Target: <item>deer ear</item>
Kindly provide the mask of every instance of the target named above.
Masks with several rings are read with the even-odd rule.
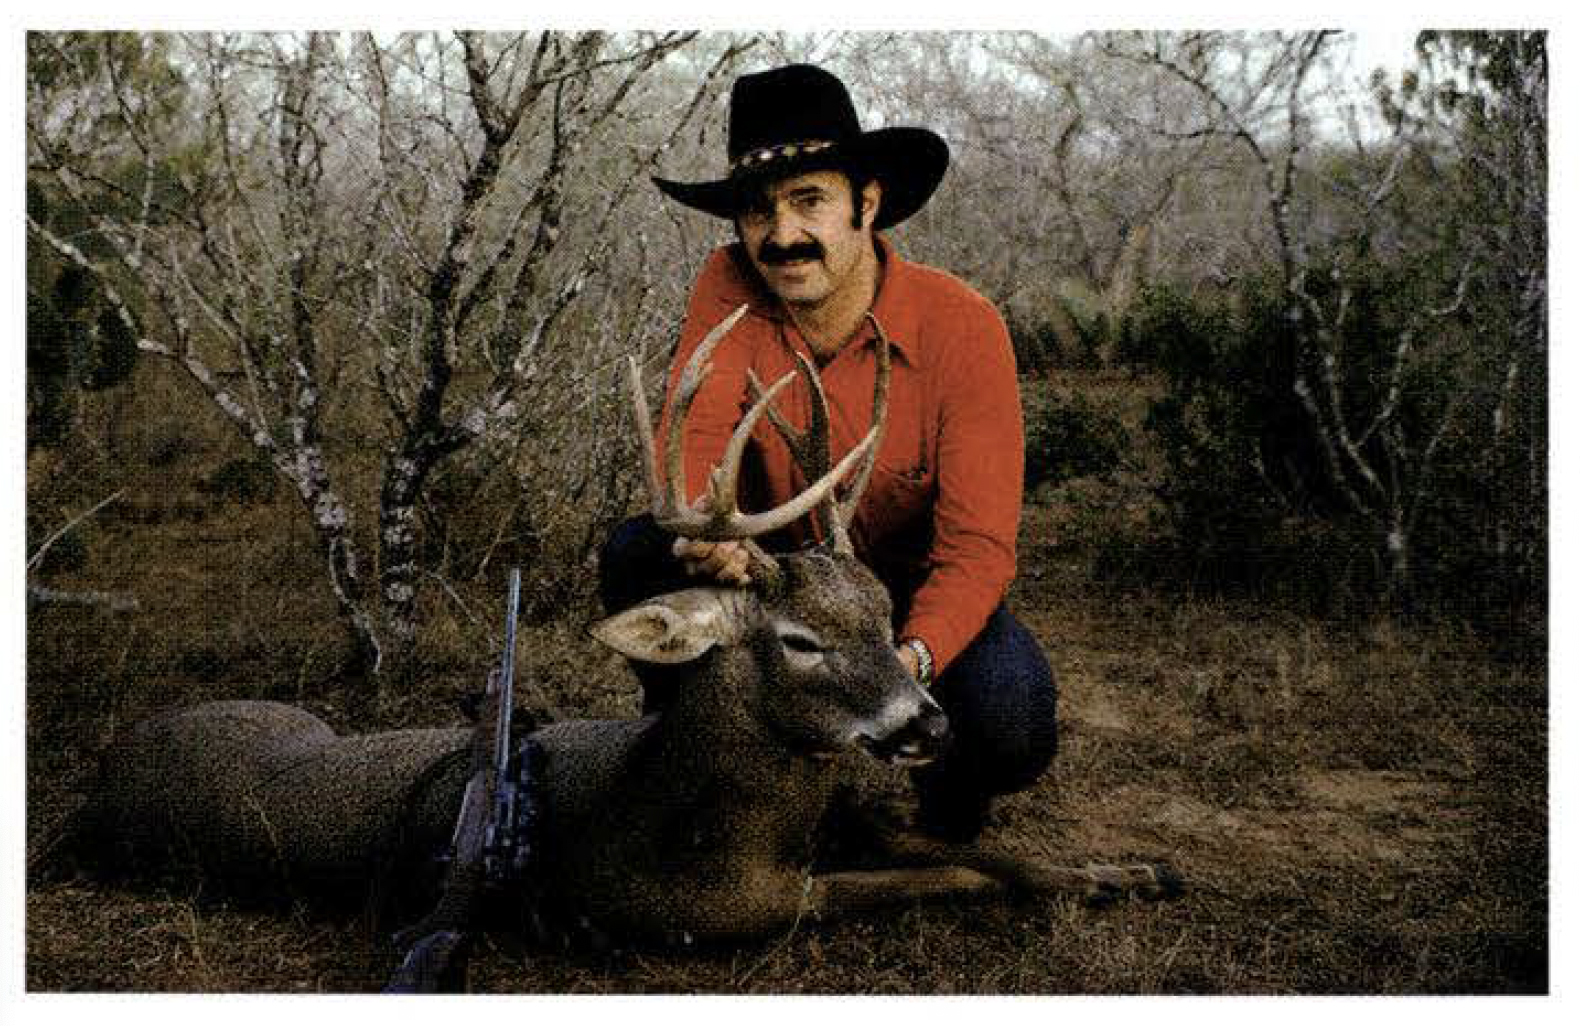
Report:
[[[700,588],[656,597],[594,624],[590,630],[596,640],[631,659],[648,663],[679,664],[697,659],[725,639],[729,631],[728,619],[716,598],[710,601]]]

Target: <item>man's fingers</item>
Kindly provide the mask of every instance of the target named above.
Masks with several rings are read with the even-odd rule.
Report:
[[[716,558],[716,543],[677,537],[672,547],[673,554],[681,559],[685,571],[691,576],[714,575],[710,565]]]
[[[693,576],[706,576],[722,582],[743,585],[750,582],[748,570],[749,564],[746,549],[737,541],[712,542],[677,538],[672,550],[682,561],[687,573]]]
[[[745,551],[738,543],[732,542],[716,543],[703,562],[706,572],[719,580],[734,583],[744,583],[746,579],[747,560]]]
[[[730,549],[723,554],[723,565],[717,575],[719,579],[742,585],[749,583],[747,554],[743,546],[731,542]]]
[[[681,537],[677,537],[672,544],[672,553],[679,558],[690,560],[696,560],[706,557],[713,549],[716,543]]]

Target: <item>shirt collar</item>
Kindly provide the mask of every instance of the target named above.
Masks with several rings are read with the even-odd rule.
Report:
[[[913,364],[917,362],[917,330],[919,326],[919,307],[915,300],[915,267],[903,258],[887,237],[880,233],[875,235],[878,245],[881,274],[877,292],[871,312],[881,325],[891,344],[905,359]],[[866,331],[870,334],[870,321]]]

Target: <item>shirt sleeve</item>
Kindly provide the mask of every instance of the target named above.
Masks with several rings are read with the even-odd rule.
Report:
[[[1024,467],[1022,418],[1013,349],[1003,320],[986,301],[976,297],[976,305],[957,321],[959,334],[941,347],[941,365],[934,376],[938,393],[937,495],[927,577],[915,595],[901,635],[919,637],[929,646],[938,673],[948,666],[981,630],[993,610],[1002,600],[1015,573],[1017,535],[1022,497]]]

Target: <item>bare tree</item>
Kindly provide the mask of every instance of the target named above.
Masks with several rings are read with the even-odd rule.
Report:
[[[1212,248],[1193,244],[1206,235],[1220,248],[1233,234],[1223,229],[1234,219],[1217,218],[1208,232],[1179,213],[1178,197],[1188,192],[1198,199],[1211,191],[1201,188],[1222,162],[1221,146],[1213,139],[1194,135],[1175,136],[1152,130],[1160,111],[1190,111],[1197,102],[1165,74],[1138,68],[1122,54],[1111,34],[1089,33],[1065,43],[1034,35],[1018,35],[993,48],[997,57],[1031,88],[1040,117],[1023,117],[1005,152],[1019,155],[1013,166],[1014,180],[1026,183],[1037,203],[1059,213],[1063,231],[1052,242],[1064,249],[1068,277],[1056,302],[1062,306],[1077,305],[1102,318],[1095,356],[1106,366],[1117,361],[1118,326],[1141,287],[1158,274],[1187,279],[1221,273],[1225,257],[1202,259]],[[1168,262],[1166,249],[1190,246],[1190,263]]]
[[[174,361],[294,488],[309,516],[352,647],[346,672],[370,683],[409,672],[418,623],[417,509],[434,469],[463,450],[510,451],[546,395],[560,404],[596,404],[602,374],[619,350],[656,346],[654,319],[643,294],[625,295],[625,316],[607,317],[614,293],[596,284],[626,239],[621,230],[635,187],[690,123],[748,42],[717,41],[700,68],[678,75],[664,65],[696,42],[696,33],[590,34],[358,36],[55,37],[37,40],[62,65],[76,64],[73,88],[33,75],[28,113],[30,171],[73,204],[90,226],[74,238],[35,218],[28,229],[64,258],[95,273],[147,353]],[[166,50],[185,92],[162,107],[123,55],[129,40]],[[373,541],[357,530],[355,513],[369,489],[376,492]],[[116,126],[120,146],[91,146],[91,122]],[[376,472],[362,454],[368,444],[383,450]],[[638,115],[665,103],[663,120]]]
[[[1416,43],[1422,63],[1395,83],[1380,75],[1374,82],[1387,119],[1407,148],[1411,170],[1438,188],[1445,201],[1425,211],[1400,203],[1401,236],[1416,258],[1441,261],[1450,271],[1436,334],[1460,338],[1463,385],[1438,432],[1457,430],[1484,503],[1467,548],[1478,550],[1495,568],[1495,577],[1523,600],[1540,602],[1545,589],[1547,529],[1547,379],[1548,346],[1547,193],[1548,67],[1545,32],[1423,32]]]

